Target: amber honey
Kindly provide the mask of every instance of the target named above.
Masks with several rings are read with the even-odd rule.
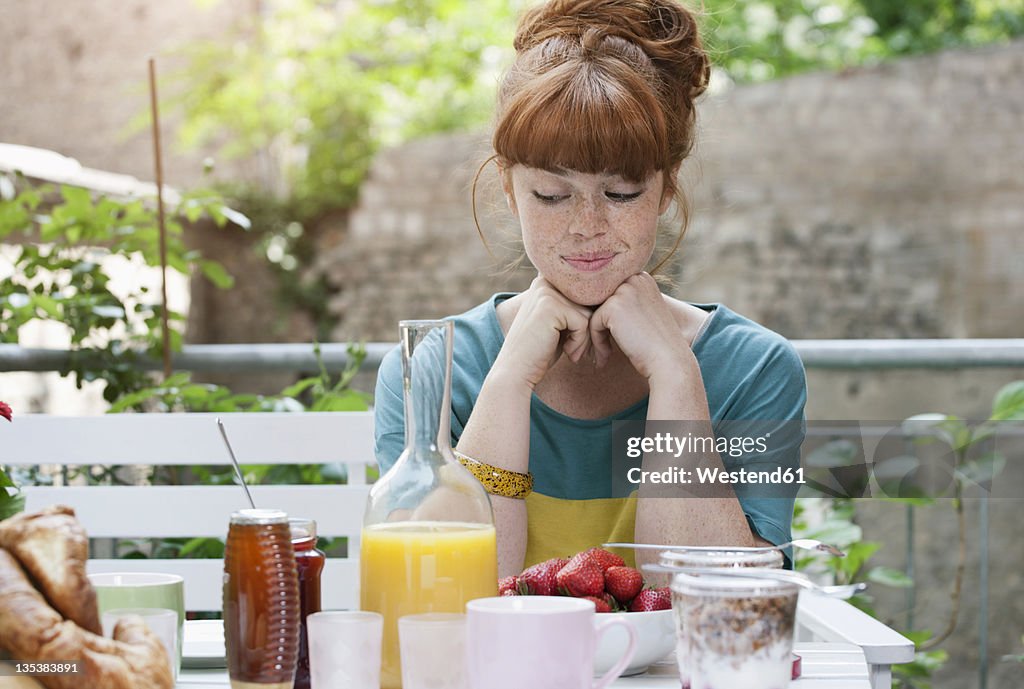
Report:
[[[223,602],[225,636],[228,670],[233,689],[291,689],[296,667],[301,609],[296,564],[287,515],[279,510],[243,510],[232,514],[225,551]]]

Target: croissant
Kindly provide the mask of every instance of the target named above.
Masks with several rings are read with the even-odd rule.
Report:
[[[46,675],[36,678],[47,689],[172,689],[174,685],[168,655],[162,643],[146,626],[141,617],[125,617],[118,622],[111,640],[95,634],[57,612],[35,587],[16,557],[4,547],[0,547],[0,651],[6,650],[11,657],[21,661],[58,663],[79,660],[80,668],[77,674]],[[35,546],[21,551],[32,553],[28,559],[37,564],[45,564],[46,546],[55,549],[48,552],[78,552],[74,542],[76,530],[68,528],[67,516],[74,522],[78,533],[84,534],[70,510],[50,509],[43,514],[25,515],[0,524],[3,534],[26,533]],[[71,540],[71,544],[58,545],[60,539],[51,539],[39,530],[44,518],[63,515],[57,523],[58,532]],[[61,589],[57,581],[76,586],[74,576],[64,578],[58,577],[51,579],[49,596],[68,604],[72,593]],[[79,610],[96,609],[95,593],[85,579],[84,588],[73,594],[80,596]],[[78,562],[84,568],[84,558]]]
[[[31,576],[54,609],[83,629],[98,634],[102,634],[96,599],[86,575],[85,564],[88,557],[88,539],[72,508],[62,505],[54,505],[34,513],[22,513],[0,522],[0,545],[14,555]]]

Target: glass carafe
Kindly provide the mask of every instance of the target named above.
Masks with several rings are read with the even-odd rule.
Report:
[[[450,420],[453,325],[450,321],[404,321],[400,322],[403,377],[405,448],[395,463],[371,488],[365,513],[360,554],[361,572],[361,608],[384,615],[381,689],[401,688],[401,670],[397,621],[400,616],[428,612],[464,612],[467,600],[497,595],[496,536],[489,496],[479,482],[457,461],[451,450]]]

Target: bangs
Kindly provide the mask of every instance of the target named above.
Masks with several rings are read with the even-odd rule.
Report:
[[[642,181],[655,171],[668,168],[669,149],[666,125],[655,94],[637,74],[589,61],[581,65],[563,64],[538,77],[530,88],[522,90],[503,106],[504,111],[493,137],[494,150],[504,162],[549,170],[563,169],[592,174],[616,174],[631,182]]]

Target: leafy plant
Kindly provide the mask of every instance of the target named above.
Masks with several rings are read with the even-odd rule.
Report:
[[[351,344],[347,347],[348,359],[344,370],[334,382],[322,361],[320,345],[315,342],[313,346],[319,369],[319,375],[305,378],[289,386],[276,395],[236,394],[224,386],[192,382],[190,372],[176,373],[161,383],[124,394],[112,403],[108,413],[117,413],[129,411],[185,412],[280,412],[319,411],[359,411],[368,409],[369,397],[366,393],[349,387],[366,356],[365,346]],[[308,404],[301,402],[303,395],[309,400]]]
[[[110,269],[103,259],[116,255],[154,267],[160,267],[159,232],[155,210],[142,199],[119,200],[91,194],[88,190],[68,185],[33,187],[18,175],[14,182],[7,178],[0,188],[20,191],[0,199],[0,241],[16,239],[10,275],[0,280],[0,342],[18,344],[20,327],[32,321],[52,321],[64,324],[71,334],[71,364],[61,375],[73,374],[79,388],[86,381],[105,381],[104,398],[109,400],[149,384],[149,378],[138,362],[144,354],[157,355],[162,346],[160,321],[164,310],[159,297],[143,286],[125,292],[114,289]],[[166,220],[168,269],[187,276],[196,269],[219,287],[230,287],[232,279],[219,263],[205,259],[183,245],[181,217],[193,222],[208,216],[218,226],[226,225],[228,218],[245,225],[247,220],[224,206],[220,197],[209,192],[185,194]],[[171,349],[180,349],[183,314],[169,311]]]
[[[912,430],[915,444],[943,443],[949,450],[952,458],[951,468],[952,505],[957,517],[958,529],[958,556],[951,597],[952,605],[948,621],[944,630],[938,635],[921,644],[919,648],[929,650],[936,647],[954,632],[959,615],[962,587],[967,558],[967,540],[963,498],[966,490],[975,485],[989,485],[1003,471],[1007,460],[993,449],[976,458],[974,450],[993,437],[1002,422],[1024,420],[1024,380],[1007,383],[994,396],[990,418],[975,426],[954,415],[934,414],[922,414],[909,418],[904,426]]]
[[[904,572],[888,567],[870,564],[870,559],[883,545],[878,541],[864,541],[861,527],[855,523],[854,500],[847,498],[798,498],[796,506],[793,526],[794,536],[815,538],[840,547],[846,554],[845,558],[827,557],[802,551],[797,553],[795,568],[815,573],[824,573],[837,583],[845,584],[865,581],[873,584],[894,588],[908,588],[914,583]],[[928,689],[931,674],[945,662],[948,654],[943,650],[918,651],[913,662],[893,666],[894,686],[906,689]],[[851,604],[876,618],[880,617],[873,605],[874,597],[870,592],[858,592],[849,600]],[[922,643],[933,634],[930,630],[900,632],[916,643]],[[810,527],[808,514],[817,514],[816,526]]]
[[[172,103],[184,114],[180,136],[186,145],[220,142],[222,156],[276,153],[299,222],[326,210],[351,206],[373,154],[383,145],[392,145],[420,135],[486,123],[493,101],[496,69],[510,53],[514,14],[523,2],[502,0],[407,0],[366,3],[325,3],[318,0],[270,1],[255,26],[248,22],[235,28],[235,36],[193,44],[188,51],[189,66],[177,75],[178,87]],[[264,179],[263,188],[273,187],[280,179]]]
[[[22,511],[24,507],[24,496],[17,485],[8,475],[2,466],[0,466],[0,521]],[[0,417],[12,423],[12,408],[6,403],[0,400]],[[14,489],[13,493],[8,489]]]
[[[924,53],[959,46],[971,46],[1010,40],[1024,34],[1024,1],[994,2],[986,0],[815,0],[737,0],[708,8],[703,30],[716,62],[736,82],[764,81],[814,69],[838,69],[876,62],[894,56]]]
[[[1006,460],[994,451],[975,457],[984,442],[993,437],[1001,422],[1024,420],[1024,381],[1014,381],[1003,386],[994,396],[990,418],[974,427],[958,417],[942,414],[923,414],[909,418],[902,428],[916,444],[943,443],[951,451],[950,484],[953,508],[958,521],[958,556],[951,595],[951,611],[943,631],[937,635],[932,630],[911,630],[901,632],[915,643],[917,650],[914,662],[893,666],[895,686],[919,689],[931,687],[930,677],[948,658],[947,652],[937,647],[955,631],[961,603],[961,591],[966,565],[966,527],[962,495],[970,486],[990,484],[1005,466]],[[839,583],[866,581],[891,587],[904,588],[914,584],[903,572],[892,568],[869,565],[869,559],[882,547],[880,542],[862,540],[862,529],[854,522],[854,501],[849,498],[800,498],[797,502],[794,524],[794,533],[835,544],[847,552],[847,558],[826,558],[812,554],[799,554],[796,561],[797,568],[827,572]],[[815,449],[807,459],[807,464],[820,468],[834,469],[854,465],[857,451],[849,441],[838,439]],[[884,487],[886,478],[896,483],[917,466],[902,456],[895,464],[884,463],[875,479]],[[931,496],[880,498],[890,502],[907,504],[916,509],[936,504]],[[849,602],[877,618],[870,594],[858,593]],[[809,513],[818,513],[820,523],[812,528],[807,519]],[[859,478],[851,480],[851,487],[856,491]]]

